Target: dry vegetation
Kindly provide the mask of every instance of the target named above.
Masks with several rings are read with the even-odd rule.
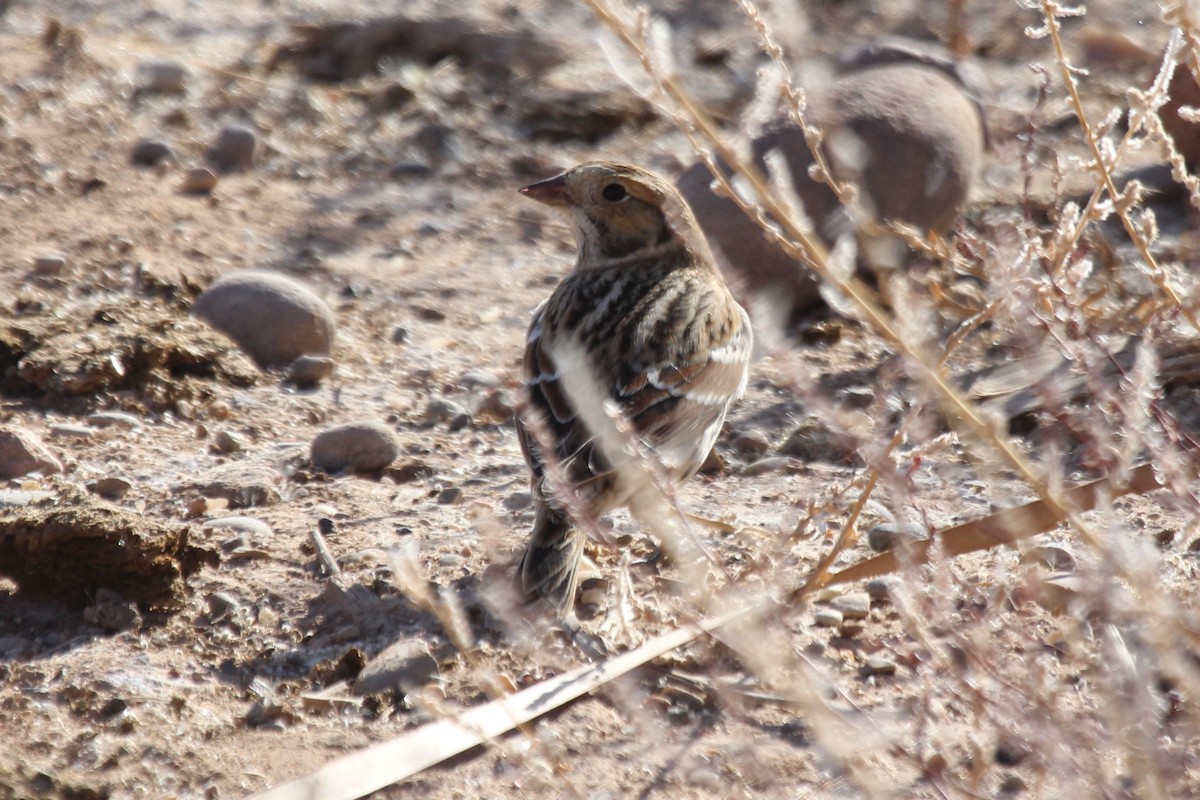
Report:
[[[802,11],[789,4],[659,3],[653,13],[599,0],[560,10],[524,0],[448,21],[438,4],[417,4],[384,27],[284,25],[371,18],[379,8],[276,8],[157,11],[128,0],[101,14],[79,2],[50,17],[40,4],[14,4],[0,21],[3,329],[0,422],[49,436],[99,410],[127,410],[139,426],[53,443],[64,474],[16,479],[9,490],[63,498],[116,473],[130,484],[119,498],[122,531],[170,529],[172,547],[190,553],[168,609],[140,607],[130,592],[43,597],[9,564],[0,581],[0,706],[11,730],[0,750],[0,797],[238,797],[279,784],[361,748],[412,735],[317,788],[293,784],[274,796],[348,797],[401,776],[378,797],[1187,797],[1200,795],[1200,623],[1194,438],[1200,419],[1194,228],[1200,195],[1184,143],[1167,135],[1158,117],[1177,65],[1200,67],[1200,29],[1183,2],[1132,11],[1125,3],[827,3]],[[640,517],[589,522],[600,576],[584,583],[578,629],[553,630],[512,608],[507,583],[530,522],[526,475],[512,430],[524,322],[572,258],[562,222],[516,205],[514,189],[567,164],[604,156],[675,173],[698,156],[733,166],[732,195],[820,278],[831,313],[791,318],[768,297],[751,297],[761,357],[717,447],[720,464]],[[863,279],[848,241],[829,250],[814,236],[786,182],[753,167],[748,143],[770,119],[789,114],[821,152],[808,101],[843,41],[900,33],[941,41],[985,70],[991,151],[966,215],[947,238],[872,225],[852,184],[835,187],[869,237],[900,235],[917,254],[910,267]],[[319,288],[338,313],[337,375],[315,391],[262,379],[185,314],[197,290],[220,272],[274,267]],[[386,421],[401,442],[401,457],[381,474],[328,476],[308,462],[307,444],[324,426],[354,420]],[[222,176],[211,196],[174,191],[217,129],[231,119],[251,121],[266,145],[253,170]],[[467,714],[514,692],[569,694],[563,674],[591,693],[534,722]],[[139,95],[136,64],[171,54],[193,66],[183,95]],[[0,513],[0,558],[34,558],[29,506]],[[142,171],[127,164],[135,140],[171,134],[180,163]],[[486,731],[484,746],[426,769],[417,748],[465,734]],[[207,524],[239,505],[268,528],[222,529]],[[57,251],[68,261],[63,274],[31,272],[29,258]],[[626,442],[647,482],[658,480],[653,456]],[[684,511],[731,521],[732,534],[693,524]],[[138,362],[142,338],[164,355]]]

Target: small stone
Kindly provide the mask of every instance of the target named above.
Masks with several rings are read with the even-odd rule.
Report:
[[[183,180],[178,187],[179,191],[186,194],[193,194],[198,195],[211,193],[216,188],[218,181],[216,176],[211,170],[201,167],[189,169],[186,173]]]
[[[1023,779],[1017,775],[1008,775],[1001,783],[998,789],[999,794],[1004,797],[1014,797],[1022,793],[1027,789],[1027,785]]]
[[[607,601],[609,584],[607,580],[600,578],[592,578],[582,582],[579,594],[579,600],[582,605],[599,608],[605,605]]]
[[[466,407],[456,402],[443,398],[433,398],[428,403],[425,410],[423,421],[428,424],[453,421],[465,416],[469,419],[471,414]]]
[[[853,409],[864,409],[870,407],[875,401],[875,392],[868,387],[856,386],[844,388],[838,395],[839,398],[846,407]]]
[[[489,388],[493,388],[501,385],[501,379],[493,372],[483,369],[473,369],[463,374],[459,380],[459,384],[463,389]]]
[[[430,651],[426,643],[418,639],[398,641],[371,658],[354,681],[351,691],[358,696],[379,694],[391,690],[401,693],[410,693],[433,680],[439,674],[439,664]]]
[[[393,344],[402,344],[408,340],[410,334],[407,328],[400,326],[396,326],[393,330],[390,338]]]
[[[86,426],[67,424],[54,424],[49,427],[49,431],[50,435],[56,438],[68,438],[83,441],[89,440],[93,438],[96,432],[93,428]]]
[[[390,428],[376,422],[360,422],[336,426],[323,431],[313,440],[310,450],[310,457],[314,466],[331,473],[346,471],[363,472],[377,472],[389,466],[400,455],[400,442],[394,431]]]
[[[35,472],[49,474],[61,472],[62,464],[38,438],[30,432],[7,426],[0,426],[0,479],[9,479]]]
[[[221,530],[233,531],[255,537],[264,537],[272,535],[272,529],[268,524],[258,519],[247,516],[231,516],[208,520],[203,523],[202,529]]]
[[[530,507],[533,501],[532,494],[526,491],[521,491],[513,493],[506,497],[503,504],[506,510],[512,512],[521,511]]]
[[[886,676],[895,674],[897,668],[895,662],[887,658],[878,655],[868,657],[867,661],[860,671],[860,674],[865,677],[876,676]]]
[[[867,582],[864,587],[865,591],[872,601],[881,602],[888,602],[891,598],[891,583],[885,579],[874,579]]]
[[[831,608],[825,608],[816,610],[814,617],[814,622],[819,627],[840,627],[843,623],[844,617],[841,611]]]
[[[279,477],[278,473],[268,467],[235,462],[215,469],[176,489],[184,491],[196,491],[205,497],[208,503],[207,511],[214,510],[215,500],[224,500],[232,508],[272,505],[280,501],[280,493],[276,487]]]
[[[1015,767],[1022,763],[1032,752],[1029,746],[1021,742],[1013,740],[1003,740],[997,744],[994,754],[994,758],[997,764],[1007,767]]]
[[[228,172],[244,170],[253,166],[258,148],[258,139],[255,133],[247,127],[232,124],[223,129],[208,154],[209,161],[223,172]]]
[[[163,162],[172,162],[177,161],[176,155],[170,146],[161,141],[153,139],[142,139],[135,144],[130,153],[130,161],[134,166],[154,167]]]
[[[116,632],[140,626],[141,617],[135,604],[126,600],[114,591],[102,587],[97,590],[92,603],[84,609],[83,616],[85,621],[111,632]]]
[[[711,793],[719,793],[723,787],[723,783],[719,772],[711,767],[706,766],[691,770],[688,774],[687,779],[690,784]]]
[[[741,432],[733,441],[733,445],[745,459],[758,459],[770,449],[770,440],[763,432],[755,430]]]
[[[1070,552],[1062,547],[1047,545],[1039,545],[1031,548],[1021,555],[1020,562],[1024,564],[1038,564],[1054,572],[1072,572],[1076,566],[1076,560]]]
[[[186,92],[186,84],[189,77],[189,70],[182,64],[176,61],[168,60],[156,60],[141,64],[139,68],[142,78],[141,84],[138,88],[138,93],[163,94],[180,94]]]
[[[336,328],[334,315],[325,302],[303,284],[282,274],[270,272],[244,271],[229,274],[216,281],[195,300],[191,312],[231,338],[263,368],[287,365],[304,355],[326,356],[331,352]]]
[[[88,486],[89,490],[102,498],[110,500],[120,500],[131,489],[132,485],[129,481],[118,477],[108,477],[99,479]]]
[[[1049,575],[1038,584],[1035,601],[1052,614],[1064,614],[1072,612],[1072,607],[1080,604],[1083,600],[1086,589],[1086,583],[1082,577],[1072,573],[1062,573]]]
[[[327,356],[305,355],[298,358],[289,366],[286,380],[301,389],[310,389],[315,388],[325,379],[332,375],[335,367],[335,361]]]
[[[842,613],[846,619],[863,619],[869,616],[870,610],[870,596],[864,592],[855,592],[842,595],[833,599],[831,606]]]
[[[224,454],[231,454],[239,452],[245,448],[246,444],[245,440],[237,434],[226,430],[219,430],[214,437],[214,446],[217,451]]]
[[[437,498],[438,503],[444,505],[456,505],[462,503],[464,498],[464,493],[462,489],[458,487],[448,487],[440,492]]]
[[[107,428],[112,427],[133,430],[139,429],[143,421],[135,415],[122,412],[106,411],[108,412],[98,412],[88,415],[86,422],[91,426],[97,428]]]
[[[210,621],[216,622],[226,618],[237,612],[240,606],[237,600],[227,593],[221,592],[214,592],[206,597],[206,602],[209,608],[209,613]]]
[[[918,531],[910,526],[900,526],[890,523],[883,523],[872,528],[867,532],[866,539],[869,548],[875,552],[887,552],[903,543],[916,540],[920,538]]]
[[[55,254],[47,254],[35,257],[32,262],[33,271],[39,275],[48,276],[53,276],[61,274],[65,268],[66,261],[63,256]]]

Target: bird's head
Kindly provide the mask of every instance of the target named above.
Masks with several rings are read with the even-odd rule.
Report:
[[[523,188],[520,193],[544,204],[564,209],[571,212],[582,263],[592,259],[602,260],[619,258],[679,245],[697,226],[686,204],[670,184],[648,171],[625,164],[593,162],[583,164],[557,176]]]

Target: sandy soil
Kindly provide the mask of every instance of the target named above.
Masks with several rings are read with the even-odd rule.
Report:
[[[192,556],[172,602],[130,605],[131,596],[40,594],[0,577],[0,797],[240,797],[485,698],[482,675],[525,686],[586,659],[571,643],[500,617],[486,596],[509,575],[532,519],[526,472],[511,421],[528,316],[574,259],[564,222],[518,197],[517,188],[573,163],[603,156],[675,174],[694,158],[685,136],[615,77],[587,8],[526,0],[477,6],[470,28],[530,32],[522,45],[472,40],[447,59],[437,43],[340,81],[320,81],[279,49],[298,40],[292,25],[382,17],[386,3],[0,2],[0,362],[5,370],[0,422],[39,435],[65,467],[62,475],[14,478],[8,489],[72,494],[108,477],[129,482],[117,504],[149,526],[185,527]],[[517,734],[379,793],[379,797],[1150,796],[1113,732],[1111,642],[1091,628],[1127,622],[1119,610],[1055,604],[1016,551],[994,551],[878,587],[867,618],[827,628],[813,624],[829,597],[775,620],[762,647],[791,655],[844,728],[819,730],[727,646],[702,640]],[[885,442],[912,398],[897,391],[887,349],[860,325],[835,318],[801,320],[764,342],[747,395],[732,411],[717,450],[724,464],[680,492],[687,509],[762,531],[705,535],[715,582],[746,580],[750,592],[795,584],[826,550],[864,479],[860,434],[837,434],[835,407]],[[968,28],[992,89],[987,108],[995,143],[964,230],[983,237],[1020,211],[1022,134],[1032,113],[1040,126],[1034,155],[1085,153],[1060,94],[1035,110],[1037,77],[1027,63],[1051,59],[1047,44],[1022,33],[1036,19],[1012,5],[968,6]],[[254,365],[186,316],[193,297],[219,275],[244,268],[279,270],[310,285],[337,314],[336,373],[318,389],[302,391]],[[937,529],[1033,498],[1014,476],[980,463],[935,415],[924,415],[899,461],[907,483],[883,486],[860,528],[894,520]],[[652,562],[653,540],[621,513],[594,559],[608,582],[603,604],[583,614],[585,626],[619,650],[693,617],[677,567]],[[948,22],[931,4],[847,2],[782,16],[777,31],[807,78],[849,42],[891,33],[937,39]],[[725,3],[665,2],[661,9],[689,48],[720,43],[725,53],[688,72],[697,93],[727,121],[744,109],[757,60],[751,28]],[[1116,510],[1172,604],[1194,608],[1194,517],[1155,495],[1122,501]],[[308,463],[308,442],[329,425],[364,419],[393,427],[403,453],[383,476],[328,476]],[[1160,681],[1149,731],[1168,796],[1186,796],[1200,783],[1193,701]],[[461,598],[476,648],[460,653],[438,620],[404,596],[386,554],[393,547],[413,553],[429,581]],[[252,168],[219,176],[211,195],[177,190],[228,124],[255,129],[261,150]],[[400,687],[324,700],[308,697],[350,679],[396,643],[417,643],[432,655],[406,662]],[[1100,116],[1152,70],[1097,63],[1084,99]],[[1152,14],[1134,21],[1118,2],[1093,7],[1087,26],[1124,32],[1154,51],[1168,31]],[[1182,204],[1163,214],[1164,252],[1182,289],[1191,290],[1189,215]],[[105,361],[158,327],[164,353],[188,351],[187,366],[109,369]],[[966,342],[951,367],[962,373],[1010,352],[1008,331],[994,328]],[[181,93],[145,92],[148,64],[165,59],[188,67]],[[320,574],[309,533],[323,517],[335,522],[327,541],[343,571],[336,581]],[[1093,554],[1062,531],[1037,539],[1072,553],[1082,575],[1102,569]],[[129,163],[141,138],[168,143],[177,160],[150,168]],[[1114,309],[1154,287],[1133,276],[1114,284]],[[1133,275],[1129,241],[1112,238],[1112,275]],[[220,476],[252,492],[249,508],[210,489]],[[434,1],[404,4],[404,14],[423,21],[452,13]],[[234,515],[253,516],[270,530],[229,530],[209,523]],[[132,413],[135,428],[88,423],[97,410]],[[19,372],[18,360],[37,348],[45,369],[40,383]],[[1042,456],[1049,441],[1033,433],[1015,440],[1025,453]],[[1184,385],[1173,390],[1181,418],[1197,405]],[[242,440],[235,453],[216,445],[223,431]],[[34,259],[56,254],[63,267],[34,269]],[[1083,457],[1069,463],[1067,478],[1087,477]],[[871,657],[885,658],[892,674],[871,674]],[[1049,197],[1053,181],[1039,173],[1036,190]],[[871,554],[863,542],[843,562]],[[88,377],[76,391],[63,375]]]

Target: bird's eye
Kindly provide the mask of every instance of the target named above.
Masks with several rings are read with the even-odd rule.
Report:
[[[619,183],[610,183],[603,188],[602,195],[607,201],[614,202],[618,202],[624,199],[627,195],[627,191],[624,186]]]

